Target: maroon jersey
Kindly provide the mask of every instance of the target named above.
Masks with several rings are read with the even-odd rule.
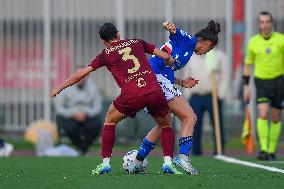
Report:
[[[156,46],[139,39],[125,39],[127,40],[122,40],[111,43],[111,46],[105,49],[92,61],[90,65],[95,69],[104,66],[111,72],[118,85],[121,89],[121,93],[126,97],[137,96],[141,96],[150,93],[154,91],[161,90],[156,77],[152,70],[145,53],[152,54]]]

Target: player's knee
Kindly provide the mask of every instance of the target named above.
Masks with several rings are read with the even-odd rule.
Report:
[[[192,118],[191,126],[192,124],[193,128],[196,124],[198,118],[197,117],[195,113],[193,113]]]
[[[172,126],[171,120],[169,116],[163,118],[161,119],[156,119],[157,124],[159,128],[169,127],[173,127]]]
[[[194,126],[196,124],[197,120],[198,119],[196,114],[194,112],[193,114],[194,122]]]
[[[162,128],[168,127],[172,127],[172,124],[170,119],[166,119],[168,120],[163,121],[161,125],[159,126]]]
[[[172,125],[167,123],[161,123],[156,126],[158,126],[158,130],[159,128],[160,130],[167,127],[172,127]]]
[[[105,125],[114,126],[115,128],[116,124],[116,123],[112,121],[105,120],[104,125],[105,127]]]
[[[193,112],[194,113],[186,114],[184,115],[181,120],[183,123],[187,123],[184,125],[193,126],[196,124],[197,118],[196,114]]]
[[[172,125],[168,124],[170,125],[160,125],[159,128],[161,129],[168,128],[166,127],[172,128]]]

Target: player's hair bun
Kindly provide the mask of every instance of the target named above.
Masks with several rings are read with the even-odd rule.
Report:
[[[219,34],[221,30],[220,28],[220,24],[219,23],[215,23],[215,21],[211,20],[210,21],[207,26],[208,30],[212,31],[214,34]]]
[[[216,34],[219,34],[221,30],[220,28],[220,24],[218,23],[216,23],[215,26],[216,26],[215,31]]]
[[[219,39],[218,33],[219,34],[221,30],[220,28],[220,24],[212,20],[210,20],[205,28],[202,29],[198,31],[195,35],[196,38],[200,38],[204,40],[208,40],[214,43],[215,46],[218,43]]]

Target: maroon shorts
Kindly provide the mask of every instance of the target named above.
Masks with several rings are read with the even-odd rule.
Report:
[[[130,117],[134,118],[137,112],[141,110],[146,107],[151,115],[154,117],[165,117],[169,112],[169,110],[166,98],[163,94],[162,90],[158,90],[141,96],[137,96],[128,98],[124,97],[121,93],[113,102],[113,104],[118,111],[129,117]]]

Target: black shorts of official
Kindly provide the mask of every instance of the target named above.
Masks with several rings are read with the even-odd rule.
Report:
[[[270,103],[271,107],[278,109],[279,109],[283,108],[284,94],[284,78],[281,74],[281,76],[277,77],[274,79],[269,80],[265,80],[257,78],[255,78],[256,94],[256,98],[257,104],[262,103]]]

